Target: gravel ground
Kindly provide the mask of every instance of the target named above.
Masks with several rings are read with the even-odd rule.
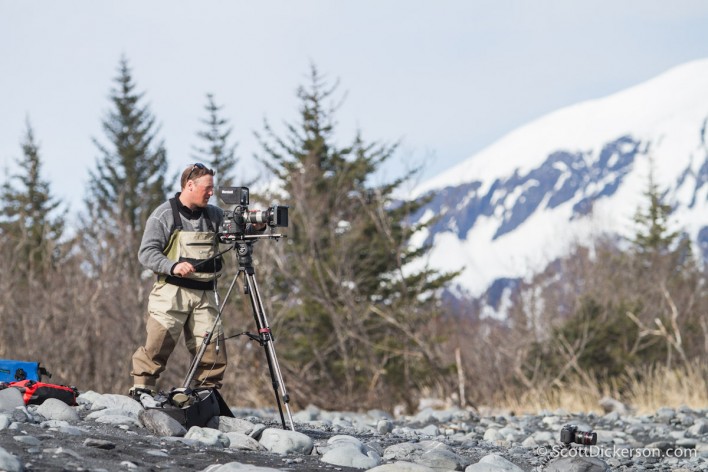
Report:
[[[156,437],[143,428],[124,430],[111,425],[95,424],[86,427],[87,434],[74,436],[50,431],[37,425],[24,424],[17,430],[0,430],[0,447],[22,459],[26,471],[106,471],[110,472],[127,471],[155,471],[168,470],[178,472],[199,471],[215,464],[224,464],[233,462],[294,471],[332,470],[343,471],[354,471],[359,469],[335,466],[320,462],[317,456],[296,455],[285,457],[267,452],[242,451],[216,447],[187,445],[169,438]],[[17,440],[17,435],[38,438],[39,444],[29,445]],[[302,430],[311,437],[327,438],[319,431]]]
[[[311,406],[294,414],[297,433],[282,429],[280,422],[270,411],[231,409],[248,429],[242,436],[256,444],[257,450],[245,450],[224,438],[224,434],[241,434],[227,428],[226,419],[211,428],[194,428],[173,434],[160,434],[147,422],[141,405],[122,395],[83,394],[80,406],[70,407],[56,400],[39,406],[7,406],[6,391],[0,391],[0,470],[53,471],[156,471],[160,470],[225,472],[233,470],[347,471],[368,470],[395,472],[465,471],[472,472],[563,470],[603,471],[607,470],[696,471],[708,469],[708,410],[662,408],[652,415],[634,415],[627,411],[612,411],[602,415],[557,411],[525,416],[503,415],[481,415],[474,411],[451,408],[444,410],[423,409],[414,415],[395,418],[383,411],[353,412],[327,412]],[[582,430],[596,431],[598,442],[595,448],[561,447],[558,434],[565,424],[576,424]],[[284,452],[264,442],[265,432],[275,436],[280,446],[291,447]],[[293,435],[310,443],[307,453],[290,444]],[[220,443],[194,433],[218,435]]]

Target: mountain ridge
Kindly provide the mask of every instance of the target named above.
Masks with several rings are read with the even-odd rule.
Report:
[[[645,82],[603,98],[583,102],[552,112],[514,130],[478,153],[422,184],[413,191],[414,197],[432,193],[432,200],[417,215],[418,221],[440,216],[430,229],[416,235],[412,244],[432,244],[430,265],[442,270],[464,270],[457,282],[460,290],[474,296],[480,295],[497,280],[529,276],[565,253],[572,244],[588,241],[599,234],[610,233],[627,236],[632,232],[632,216],[642,204],[651,170],[659,187],[666,190],[666,201],[674,207],[673,223],[686,231],[699,248],[705,260],[708,255],[708,147],[705,140],[708,120],[708,64],[706,59],[681,65]]]

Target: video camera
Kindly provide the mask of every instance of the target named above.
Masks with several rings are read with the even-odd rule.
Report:
[[[246,227],[248,223],[255,224],[264,223],[271,227],[288,227],[288,206],[274,205],[265,210],[249,210],[249,191],[248,187],[220,187],[217,192],[220,199],[227,205],[236,205],[233,210],[224,210],[224,220],[220,226],[218,234],[219,238],[222,243],[227,243],[232,242],[238,239],[245,239],[246,231]]]

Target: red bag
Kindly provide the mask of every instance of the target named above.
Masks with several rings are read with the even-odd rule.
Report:
[[[76,398],[79,394],[77,388],[60,385],[51,384],[29,380],[13,382],[5,384],[8,387],[13,387],[18,389],[23,393],[23,397],[25,404],[41,404],[46,400],[50,398],[56,398],[71,406],[76,406]]]

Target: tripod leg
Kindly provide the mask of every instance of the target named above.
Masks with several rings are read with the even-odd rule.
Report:
[[[266,356],[276,399],[281,418],[282,423],[284,430],[286,426],[281,405],[280,396],[281,395],[288,417],[291,430],[295,431],[294,424],[289,404],[289,397],[282,376],[274,346],[274,341],[265,313],[253,270],[246,271],[246,278],[249,290],[249,293],[260,338],[260,342],[266,351]]]

